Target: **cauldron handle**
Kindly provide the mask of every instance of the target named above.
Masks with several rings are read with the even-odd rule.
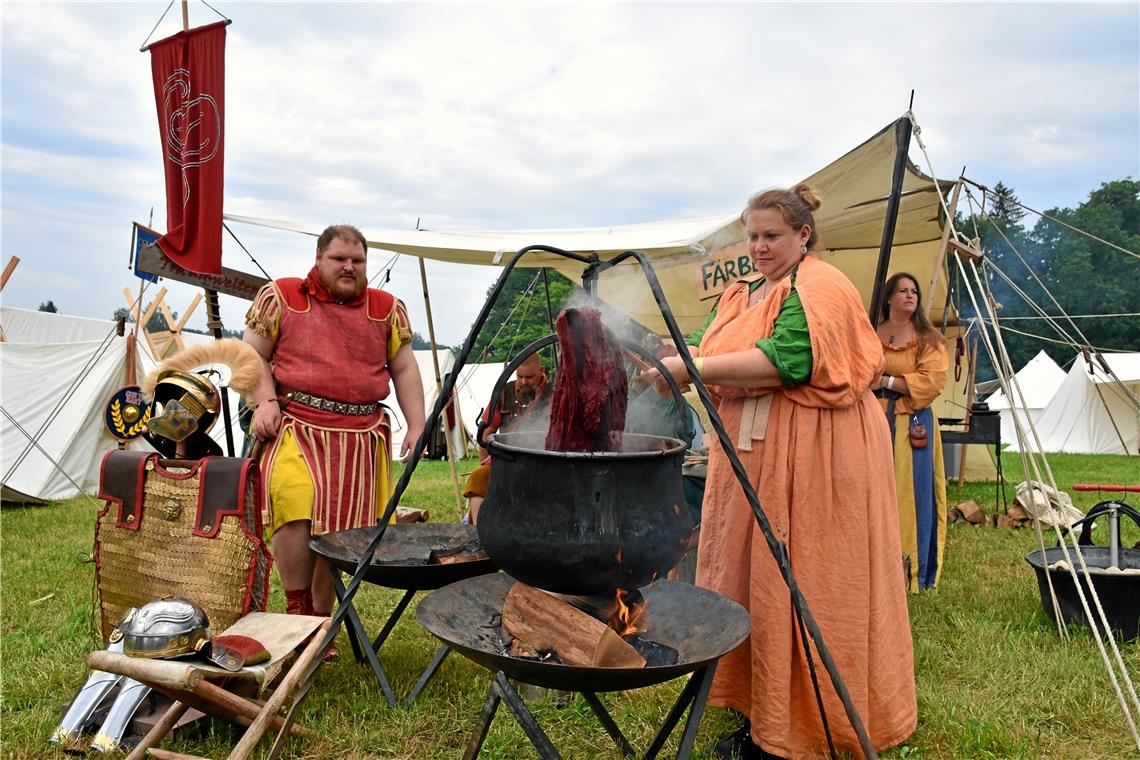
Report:
[[[1140,512],[1124,502],[1116,500],[1107,500],[1099,503],[1089,510],[1085,516],[1071,524],[1065,532],[1070,532],[1081,526],[1081,532],[1078,542],[1082,545],[1092,545],[1091,532],[1095,519],[1105,514],[1114,511],[1129,517],[1140,527]]]
[[[688,446],[694,434],[691,418],[687,410],[687,404],[676,381],[657,357],[635,342],[623,341],[623,349],[636,355],[656,368],[671,388],[682,421],[677,430],[684,435],[680,439]],[[493,390],[490,403],[497,405],[507,381],[530,355],[558,342],[557,334],[550,334],[524,347],[506,367],[497,382]],[[484,408],[478,416],[476,441],[480,447],[488,448],[488,444],[485,440],[485,432],[489,425],[489,416]],[[505,458],[511,459],[505,452],[497,452]]]

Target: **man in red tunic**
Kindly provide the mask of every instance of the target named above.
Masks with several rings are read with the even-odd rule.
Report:
[[[287,612],[298,614],[329,614],[334,596],[327,564],[309,549],[310,536],[372,525],[391,494],[389,433],[390,419],[382,402],[393,387],[407,426],[400,458],[407,457],[425,425],[423,389],[411,345],[411,329],[404,304],[389,293],[366,287],[366,239],[354,226],[338,225],[328,227],[317,240],[316,263],[305,278],[281,278],[262,287],[247,315],[244,338],[264,359],[262,383],[254,396],[253,434],[267,442],[261,460],[267,505],[265,524],[286,596]]]

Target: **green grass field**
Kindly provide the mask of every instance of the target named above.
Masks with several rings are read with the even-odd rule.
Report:
[[[1042,610],[1032,570],[1023,558],[1037,543],[1032,529],[1004,530],[958,524],[950,527],[941,587],[911,598],[920,719],[918,730],[903,747],[886,752],[885,758],[1119,758],[1138,755],[1091,636],[1079,628],[1066,643]],[[63,757],[45,741],[85,676],[85,655],[98,644],[94,636],[94,576],[91,558],[95,506],[82,498],[38,507],[3,509],[0,513],[0,625],[0,756],[7,758]],[[459,757],[487,692],[488,672],[454,654],[411,707],[387,708],[369,668],[354,663],[345,634],[340,634],[341,657],[323,668],[299,718],[321,738],[290,740],[284,757],[323,758],[452,758]],[[616,758],[621,756],[580,698],[561,709],[548,701],[532,706],[539,721],[566,758]],[[683,685],[677,681],[642,690],[602,697],[635,748],[645,748]],[[397,694],[406,692],[438,646],[407,611],[380,656]],[[1140,460],[1134,457],[1066,455],[1049,458],[1062,489],[1076,482],[1140,482]],[[421,462],[401,503],[430,510],[432,522],[455,521],[458,515],[447,462]],[[224,758],[238,735],[229,725],[201,720],[162,746],[168,750]],[[519,726],[500,708],[483,749],[482,758],[524,758],[536,755]],[[401,593],[365,585],[357,597],[357,609],[373,635]],[[734,724],[722,710],[708,710],[696,744],[702,752]],[[950,504],[972,497],[990,514],[994,509],[993,483],[950,488]],[[1122,648],[1133,680],[1140,675],[1140,650],[1135,642]],[[1021,479],[1016,455],[1006,454],[1002,464],[1011,483]],[[1099,500],[1096,494],[1072,494],[1077,505],[1085,510]],[[269,609],[283,610],[281,590],[275,582]],[[1140,531],[1125,531],[1128,546],[1140,539]],[[676,741],[668,743],[662,756],[676,754]]]

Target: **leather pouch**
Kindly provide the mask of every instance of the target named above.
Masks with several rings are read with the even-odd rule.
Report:
[[[928,435],[927,426],[912,419],[908,432],[910,443],[913,448],[925,448],[928,444]]]

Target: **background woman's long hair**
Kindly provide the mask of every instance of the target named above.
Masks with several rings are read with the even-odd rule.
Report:
[[[927,315],[921,288],[916,277],[906,272],[899,272],[888,279],[885,285],[883,299],[881,304],[879,325],[889,318],[890,312],[889,301],[902,279],[909,279],[914,283],[918,299],[918,304],[910,319],[917,333],[919,353],[923,353],[930,345],[936,345],[943,340],[942,336],[930,321]]]

